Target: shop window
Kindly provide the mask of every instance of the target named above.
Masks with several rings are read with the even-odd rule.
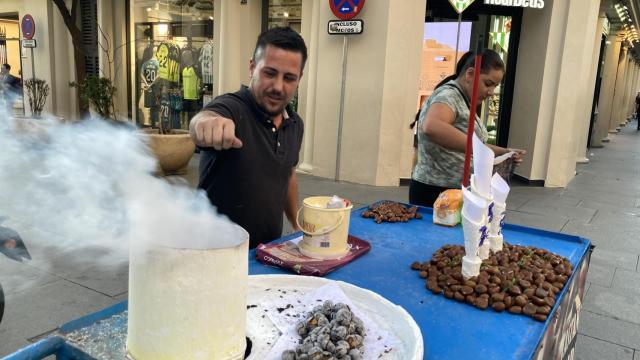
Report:
[[[301,24],[302,0],[268,0],[268,28],[277,27],[290,27],[299,33],[301,32]]]
[[[133,0],[131,12],[134,23],[134,38],[135,50],[132,71],[135,82],[135,96],[136,122],[139,126],[156,128],[161,126],[165,129],[188,129],[189,121],[211,96],[214,81],[213,66],[213,51],[215,44],[213,29],[213,19],[214,13],[213,0],[182,1],[168,0],[155,1],[143,0]]]
[[[499,54],[506,66],[507,66],[509,50],[509,43],[511,31],[512,18],[509,16],[491,16],[489,27],[487,47],[495,51]],[[482,107],[481,115],[489,134],[489,143],[496,144],[497,135],[497,131],[499,123],[500,108],[502,99],[502,91],[503,87],[501,83],[495,90],[494,95],[486,99]]]
[[[477,112],[489,131],[489,143],[505,146],[508,142],[509,124],[513,94],[517,49],[522,13],[522,9],[491,6],[485,5],[476,1],[462,13],[462,18],[458,54],[458,58],[470,49],[475,49],[476,44],[481,40],[484,47],[496,51],[505,63],[506,71],[502,84],[497,87],[493,96],[480,103]],[[454,73],[456,58],[455,52],[458,23],[458,15],[448,0],[428,0],[426,9],[421,78],[417,99],[421,105],[432,92],[435,85],[441,79]]]

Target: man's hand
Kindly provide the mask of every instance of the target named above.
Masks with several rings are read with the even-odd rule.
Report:
[[[205,110],[197,114],[192,120],[190,124],[190,135],[195,144],[201,147],[212,147],[218,150],[224,150],[232,148],[240,148],[243,146],[242,141],[235,136],[235,123],[230,119],[221,116],[214,112]]]

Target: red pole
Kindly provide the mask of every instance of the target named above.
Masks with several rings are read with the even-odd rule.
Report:
[[[474,74],[472,97],[470,102],[469,117],[467,133],[467,137],[464,166],[463,177],[463,185],[465,188],[469,186],[470,174],[470,164],[472,153],[472,141],[476,116],[479,77],[481,69],[482,56],[479,51],[475,57]]]

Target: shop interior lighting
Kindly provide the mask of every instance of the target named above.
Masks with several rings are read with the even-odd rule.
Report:
[[[210,21],[211,20],[214,20],[213,16],[209,16]]]
[[[286,18],[290,17],[289,16],[289,13],[288,12],[284,12],[283,16]]]
[[[161,36],[166,36],[168,32],[168,24],[159,24],[158,27],[158,34]]]
[[[150,12],[152,10],[151,7],[147,7],[146,10],[148,12]]]

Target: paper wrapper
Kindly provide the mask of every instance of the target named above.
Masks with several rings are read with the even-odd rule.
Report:
[[[281,360],[282,352],[289,349],[294,349],[298,344],[300,337],[296,331],[296,323],[307,313],[311,311],[317,305],[321,305],[325,300],[330,300],[334,303],[343,303],[348,305],[354,314],[362,320],[365,326],[366,334],[364,341],[365,352],[362,359],[369,360],[377,360],[384,357],[390,350],[399,346],[399,339],[371,320],[363,310],[356,307],[337,284],[327,284],[303,296],[297,295],[292,295],[270,304],[260,304],[266,308],[276,308],[280,310],[266,312],[269,318],[282,334],[264,360]]]
[[[256,259],[263,264],[288,270],[301,275],[318,276],[324,276],[330,272],[339,268],[349,263],[359,257],[365,254],[371,249],[371,245],[366,241],[356,237],[349,235],[347,240],[349,247],[349,252],[341,258],[324,260],[311,258],[302,254],[299,249],[299,243],[302,239],[302,236],[296,238],[282,243],[259,244],[256,250]]]
[[[448,226],[455,226],[460,223],[461,209],[463,201],[463,197],[460,190],[454,189],[448,189],[441,193],[436,200],[433,207],[433,223]]]

